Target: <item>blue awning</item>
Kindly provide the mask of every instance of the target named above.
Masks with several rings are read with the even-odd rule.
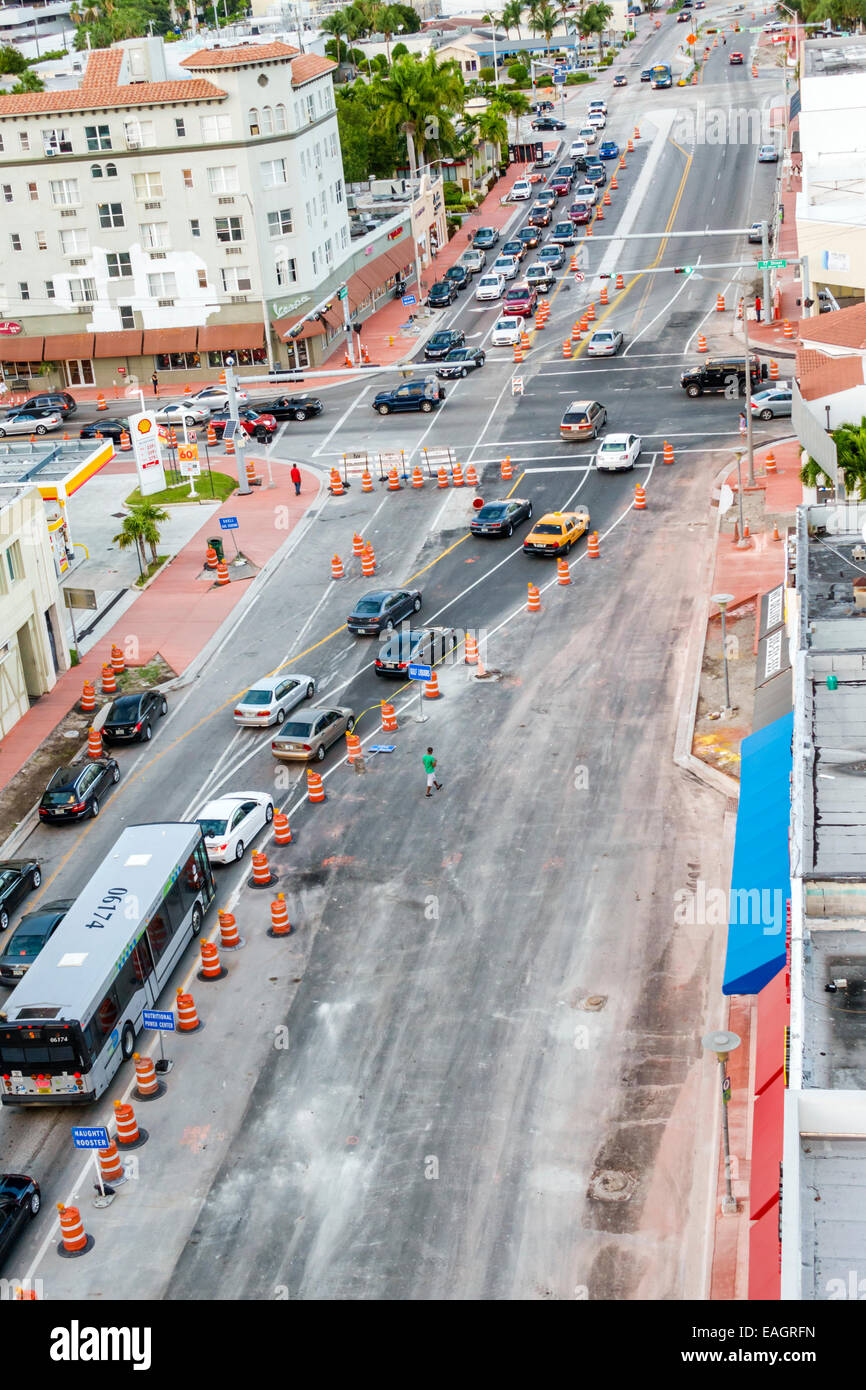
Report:
[[[732,871],[727,950],[723,990],[726,995],[757,994],[785,964],[787,911],[790,894],[789,825],[792,758],[793,711],[745,739],[741,747],[741,784]]]

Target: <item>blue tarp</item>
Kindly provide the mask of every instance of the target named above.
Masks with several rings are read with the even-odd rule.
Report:
[[[725,995],[757,994],[786,963],[786,923],[790,889],[789,835],[793,718],[792,711],[745,739],[741,747],[741,786],[736,829],[729,909],[728,941],[723,988]]]

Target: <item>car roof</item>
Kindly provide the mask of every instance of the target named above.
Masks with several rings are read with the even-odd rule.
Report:
[[[569,403],[569,404],[566,408],[567,411],[578,410],[582,409],[587,410],[597,403],[593,400],[581,399],[575,399]]]
[[[238,793],[224,793],[219,797],[207,802],[203,808],[197,813],[196,819],[214,818],[227,815],[240,804],[249,799],[251,793],[245,792]]]
[[[605,435],[601,442],[602,445],[627,442],[632,434],[625,432],[613,433]]]
[[[250,683],[247,688],[248,690],[257,689],[274,689],[278,681],[282,677],[274,676],[265,676],[258,680]]]
[[[347,710],[349,707],[335,705],[327,705],[329,706],[306,707],[302,710],[297,712],[293,712],[289,717],[291,721],[297,722],[301,719],[312,723],[324,714],[335,712],[341,713]],[[276,737],[286,737],[288,735],[277,733]]]

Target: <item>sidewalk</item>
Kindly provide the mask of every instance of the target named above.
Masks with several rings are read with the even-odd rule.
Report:
[[[102,664],[109,661],[113,643],[122,647],[129,667],[144,666],[158,654],[178,676],[185,671],[248,592],[250,579],[277,553],[317,497],[321,478],[302,467],[302,493],[296,498],[286,467],[274,469],[275,488],[267,488],[267,468],[263,460],[254,460],[264,483],[247,497],[236,493],[216,510],[202,508],[201,522],[194,536],[154,578],[113,626],[87,653],[79,665],[63,673],[52,690],[38,699],[0,744],[0,791],[7,786],[80,698],[85,679],[92,681],[99,695]],[[253,566],[253,573],[224,587],[215,587],[215,574],[203,575],[207,534],[219,534],[219,516],[239,516],[238,546]],[[234,460],[221,460],[221,469],[236,474]],[[225,546],[230,575],[233,545]]]

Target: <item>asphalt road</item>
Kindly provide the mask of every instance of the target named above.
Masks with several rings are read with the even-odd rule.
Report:
[[[253,1297],[477,1298],[699,1296],[705,1199],[700,1173],[712,1147],[714,1112],[705,1088],[698,1037],[716,1017],[721,936],[717,928],[673,929],[673,893],[695,873],[722,885],[722,802],[672,768],[671,754],[685,677],[685,646],[707,544],[707,486],[737,438],[734,403],[684,397],[677,378],[719,288],[716,280],[629,274],[629,269],[673,262],[669,232],[712,224],[708,195],[719,198],[725,225],[746,226],[765,209],[771,175],[755,165],[755,150],[669,140],[674,116],[711,92],[719,106],[737,100],[746,69],[729,69],[721,51],[708,66],[708,87],[653,94],[636,84],[611,96],[609,130],[621,143],[639,116],[642,136],[606,225],[627,217],[659,238],[591,252],[590,272],[610,253],[628,281],[607,314],[626,334],[627,352],[611,362],[560,360],[557,346],[590,294],[561,277],[549,326],[524,365],[525,395],[512,397],[510,353],[493,351],[483,372],[455,386],[434,416],[377,418],[369,407],[372,382],[329,391],[327,415],[283,433],[274,456],[301,457],[326,470],[344,450],[447,447],[479,469],[484,497],[500,494],[499,462],[507,452],[515,464],[514,495],[532,496],[535,513],[583,502],[603,540],[600,564],[574,549],[572,587],[545,589],[540,620],[524,612],[527,580],[550,581],[551,565],[523,556],[519,538],[486,543],[467,536],[468,497],[426,489],[324,500],[197,678],[178,691],[151,747],[120,752],[124,777],[97,820],[80,827],[35,829],[23,849],[44,861],[43,899],[76,893],[127,823],[188,816],[221,788],[271,787],[301,833],[276,859],[299,926],[288,968],[254,947],[214,998],[205,1051],[176,1070],[161,1113],[208,1135],[206,1146],[183,1137],[157,1159],[174,1195],[166,1210],[142,1189],[126,1195],[129,1228],[145,1220],[159,1258],[130,1262],[126,1225],[110,1228],[88,1260],[62,1266],[37,1224],[23,1250],[61,1295],[188,1298]],[[477,683],[460,663],[442,671],[443,698],[415,725],[416,699],[373,675],[376,644],[348,637],[343,617],[368,584],[352,568],[342,584],[329,581],[329,556],[349,552],[354,530],[374,542],[381,584],[418,584],[428,621],[483,630],[493,681]],[[230,711],[239,692],[283,662],[318,679],[319,701],[352,705],[364,740],[376,740],[379,700],[393,693],[402,705],[398,751],[356,778],[333,752],[326,763],[329,803],[315,814],[302,802],[302,771],[275,767],[266,733],[234,728]],[[68,1146],[68,1114],[1,1112],[0,1163],[39,1175],[47,1210],[82,1180]],[[610,426],[640,432],[645,451],[635,475],[603,476],[590,467],[592,447],[561,444],[557,427],[566,401],[592,395],[610,405]],[[676,262],[740,258],[744,237],[676,242]],[[220,901],[254,922],[247,866],[219,871]],[[447,316],[482,344],[497,314],[464,298]],[[426,802],[419,757],[430,740],[442,762],[444,792]],[[624,1175],[630,1201],[609,1204],[590,1194],[607,1172]],[[650,512],[631,510],[636,479],[648,485]],[[292,1043],[281,1053],[268,1038],[283,1023]],[[647,48],[670,53],[668,22]],[[659,460],[664,438],[676,446],[673,470]],[[88,1117],[107,1114],[124,1077]]]

